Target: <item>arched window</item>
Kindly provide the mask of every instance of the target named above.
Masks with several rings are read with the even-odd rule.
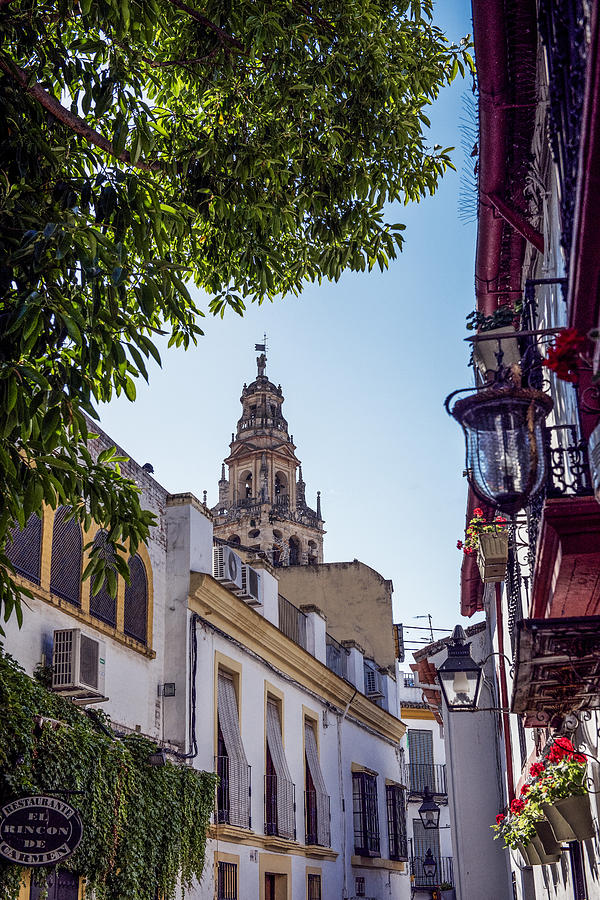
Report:
[[[90,614],[112,626],[116,626],[116,607],[117,605],[116,596],[113,598],[110,594],[107,587],[106,581],[100,586],[92,580],[90,586]],[[100,552],[109,564],[115,558],[111,548],[107,545],[107,536],[105,531],[99,531],[96,535],[94,541],[94,547],[99,546]]]
[[[275,476],[275,496],[288,494],[288,484],[286,476],[282,472],[277,472]]]
[[[79,523],[74,519],[68,519],[69,507],[62,506],[58,508],[54,518],[52,542],[50,591],[54,594],[79,607],[81,603],[80,599],[82,567],[82,535]]]
[[[29,518],[23,530],[17,526],[12,529],[6,545],[6,554],[18,574],[39,585],[41,578],[41,558],[42,520],[33,513]]]
[[[130,584],[125,586],[124,603],[124,633],[146,645],[147,642],[148,592],[148,587],[145,567],[140,556],[136,554],[129,562]]]
[[[253,496],[252,492],[252,488],[253,480],[251,472],[247,472],[242,478],[242,494],[244,498],[250,498]]]
[[[317,564],[318,560],[318,551],[316,542],[313,540],[308,540],[308,563],[312,565]]]
[[[241,541],[239,535],[233,534],[227,538],[227,544],[240,545]]]

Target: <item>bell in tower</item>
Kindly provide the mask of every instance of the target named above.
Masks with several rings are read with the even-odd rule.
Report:
[[[316,511],[307,506],[300,462],[295,453],[296,448],[282,411],[284,397],[280,385],[275,385],[267,376],[266,335],[263,344],[257,344],[257,374],[255,380],[243,386],[241,398],[242,412],[230,445],[230,452],[223,464],[219,488],[219,503],[213,508],[215,536],[265,557],[276,566],[317,564],[323,561],[323,523],[319,505]],[[228,479],[224,474],[228,466]]]

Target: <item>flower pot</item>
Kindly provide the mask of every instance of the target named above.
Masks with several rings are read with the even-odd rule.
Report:
[[[494,532],[483,532],[479,534],[479,545],[477,557],[477,562],[483,583],[501,582],[504,580],[508,558],[508,540],[509,536],[507,530],[504,528]]]
[[[589,796],[587,793],[582,795],[575,795],[555,801],[554,807],[571,828],[577,840],[585,840],[594,836],[594,825],[592,817]]]
[[[520,355],[514,326],[509,325],[483,332],[486,336],[491,335],[501,338],[500,346],[503,353],[502,362],[503,366],[509,367],[520,362]],[[484,376],[486,372],[498,370],[498,363],[496,355],[498,351],[498,340],[481,340],[474,341],[473,354],[473,360]]]
[[[451,889],[441,890],[441,896],[442,900],[456,900],[456,894],[454,888],[449,888]]]
[[[555,837],[558,842],[568,842],[578,840],[570,825],[553,804],[542,804],[542,809],[546,818],[550,824],[554,833]]]
[[[532,843],[540,860],[540,864],[550,864],[558,862],[560,859],[560,852],[551,854],[546,853],[544,846],[539,836],[536,835],[533,839]]]
[[[560,855],[561,847],[556,838],[550,823],[544,820],[533,823],[538,837],[542,844],[545,854],[549,856]]]
[[[519,843],[518,848],[524,860],[526,865],[530,866],[542,864],[540,858],[532,842],[526,845]]]

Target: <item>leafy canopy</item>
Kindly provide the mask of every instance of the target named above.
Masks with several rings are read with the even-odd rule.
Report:
[[[428,148],[422,129],[430,124],[424,111],[443,86],[472,65],[465,41],[451,46],[431,19],[431,1],[355,0],[89,0],[0,0],[0,404],[0,564],[9,565],[2,551],[13,522],[22,525],[45,504],[69,504],[79,519],[104,525],[120,553],[116,565],[127,578],[126,554],[147,537],[153,518],[141,509],[136,487],[121,475],[113,453],[94,462],[87,451],[88,420],[97,404],[123,392],[133,401],[136,376],[148,377],[147,360],[161,361],[152,338],[165,331],[174,345],[187,347],[201,335],[199,308],[187,285],[204,289],[212,297],[209,310],[222,315],[228,306],[242,315],[245,299],[259,300],[301,291],[306,280],[338,279],[342,271],[385,267],[401,246],[403,225],[385,223],[382,209],[389,200],[414,201],[433,191],[449,162],[449,149]],[[0,600],[8,617],[18,599],[9,573],[0,574]],[[93,555],[88,573],[103,578],[102,558]]]

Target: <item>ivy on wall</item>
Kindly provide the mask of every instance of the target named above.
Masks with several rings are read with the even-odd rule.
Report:
[[[75,854],[61,865],[87,878],[87,886],[98,900],[153,900],[157,894],[167,900],[176,896],[178,882],[185,889],[202,876],[207,829],[214,804],[215,775],[168,762],[160,767],[149,766],[149,757],[157,748],[153,742],[136,734],[117,739],[110,736],[109,721],[102,713],[85,714],[67,700],[52,693],[24,673],[11,657],[0,650],[0,806],[20,796],[48,791],[83,791],[79,794],[61,796],[80,812],[84,828],[83,839]],[[0,896],[5,900],[18,899],[22,868],[0,860]],[[34,876],[44,881],[44,869]],[[52,722],[36,720],[40,716],[57,721]]]

